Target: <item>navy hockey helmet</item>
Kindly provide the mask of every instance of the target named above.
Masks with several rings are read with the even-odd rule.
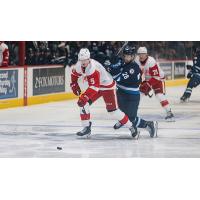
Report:
[[[200,56],[200,47],[194,46],[193,49],[193,54],[197,56]]]
[[[131,47],[127,45],[127,47],[126,45],[124,49],[123,50],[123,54],[126,55],[134,55],[135,53],[135,48],[133,47]]]

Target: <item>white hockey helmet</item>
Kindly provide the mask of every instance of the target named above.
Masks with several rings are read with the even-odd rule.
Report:
[[[147,48],[145,47],[139,47],[137,51],[137,54],[147,54]]]
[[[85,48],[82,48],[79,53],[78,56],[78,60],[81,60],[79,61],[84,60],[91,58],[90,57],[90,53],[89,49]]]

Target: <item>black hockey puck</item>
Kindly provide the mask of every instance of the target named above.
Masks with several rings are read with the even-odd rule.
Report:
[[[57,150],[62,150],[62,147],[57,147]]]

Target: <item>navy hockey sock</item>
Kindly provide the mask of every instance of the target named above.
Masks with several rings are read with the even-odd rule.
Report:
[[[146,128],[147,126],[147,121],[143,120],[142,118],[136,117],[135,122],[135,126],[139,128]]]

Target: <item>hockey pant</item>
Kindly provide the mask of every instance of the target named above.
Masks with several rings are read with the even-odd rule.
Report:
[[[166,97],[165,90],[165,82],[163,81],[159,81],[157,84],[152,87],[152,88],[154,92],[156,97],[160,103],[161,105],[166,111],[167,112],[171,110],[169,104],[169,103]]]
[[[192,89],[198,86],[199,84],[200,86],[200,74],[196,74],[194,73],[192,77],[190,79],[187,85],[187,87],[185,91],[183,96],[188,97],[186,98],[190,98],[192,91]]]
[[[134,123],[135,126],[139,128],[146,128],[146,121],[143,119],[138,117],[137,115],[140,99],[140,94],[129,94],[124,92],[120,89],[118,89],[117,92],[117,97],[119,105],[120,110],[124,112],[128,117],[131,122]]]
[[[117,120],[121,123],[127,125],[127,127],[131,127],[132,125],[133,124],[129,121],[128,116],[118,109],[118,104],[116,94],[116,90],[114,89],[110,89],[112,90],[106,90],[100,91],[91,99],[89,101],[85,106],[80,108],[80,116],[82,123],[83,126],[87,126],[89,124],[90,118],[90,105],[95,102],[95,101],[101,97],[103,97],[103,99],[106,105],[106,109],[112,119]]]

